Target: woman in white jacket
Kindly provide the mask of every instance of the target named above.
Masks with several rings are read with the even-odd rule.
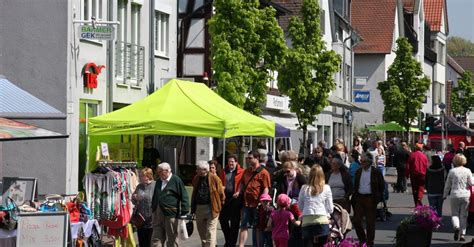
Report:
[[[467,162],[466,157],[462,154],[457,154],[453,159],[454,168],[451,169],[448,174],[444,190],[443,199],[446,199],[449,193],[450,197],[452,214],[452,222],[454,230],[454,240],[465,241],[465,237],[469,202],[471,193],[470,192],[470,187],[472,184],[471,178],[472,176],[470,169],[463,167]]]
[[[299,208],[302,212],[302,230],[304,243],[304,247],[315,246],[322,246],[327,242],[330,231],[329,230],[329,219],[330,215],[333,211],[332,193],[331,192],[330,186],[325,184],[325,176],[320,165],[314,165],[309,174],[308,184],[305,185],[301,188],[298,199],[298,204]]]

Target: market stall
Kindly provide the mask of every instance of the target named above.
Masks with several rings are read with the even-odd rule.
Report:
[[[163,87],[151,95],[133,104],[113,112],[89,119],[89,135],[96,140],[102,137],[107,138],[119,135],[168,135],[197,137],[195,136],[226,138],[237,136],[254,136],[275,137],[275,123],[253,115],[227,102],[204,84],[178,80],[171,80]],[[116,213],[124,212],[118,232],[123,232],[128,227],[127,213],[131,206],[127,200],[122,200],[120,206],[125,209]],[[88,170],[91,170],[102,167],[100,164]],[[108,169],[116,171],[113,167],[105,165]],[[125,179],[124,184],[130,184],[130,180]],[[90,154],[90,157],[96,157],[95,152]],[[103,155],[102,150],[99,149],[99,156]],[[123,162],[123,160],[113,160],[113,162]],[[125,192],[125,197],[129,196],[130,192]],[[92,192],[86,188],[86,194]],[[175,169],[178,164],[174,164]]]

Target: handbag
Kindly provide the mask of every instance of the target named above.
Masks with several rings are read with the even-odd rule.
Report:
[[[138,210],[134,210],[134,211],[130,220],[130,222],[138,228],[142,228],[141,227],[145,222],[145,218]]]

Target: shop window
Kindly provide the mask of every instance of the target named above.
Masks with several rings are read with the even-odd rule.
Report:
[[[163,56],[168,56],[169,54],[169,14],[164,13],[162,12],[156,11],[155,16],[155,54]]]
[[[82,101],[80,102],[79,117],[79,175],[79,187],[81,191],[83,187],[82,184],[82,178],[84,177],[88,163],[88,156],[87,158],[89,148],[87,134],[88,136],[88,122],[89,118],[93,117],[98,116],[99,102],[94,102]]]

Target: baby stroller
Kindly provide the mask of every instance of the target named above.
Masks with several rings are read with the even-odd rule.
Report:
[[[329,239],[328,243],[338,244],[339,243],[343,240],[348,232],[352,230],[352,225],[349,214],[343,207],[338,204],[334,203],[334,208],[333,212],[330,216],[329,224],[330,232]]]
[[[388,183],[386,182],[384,182],[384,191],[382,200],[378,203],[376,217],[379,220],[383,222],[389,220],[392,215],[392,213],[388,211],[387,202],[389,198]]]

